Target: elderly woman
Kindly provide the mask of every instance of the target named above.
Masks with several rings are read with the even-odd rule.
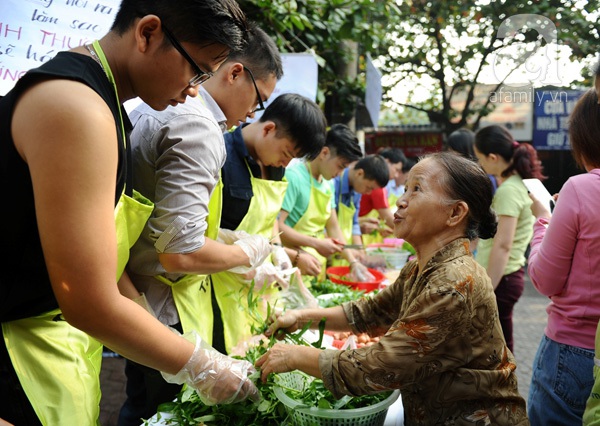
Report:
[[[395,236],[407,240],[416,249],[417,257],[403,268],[396,282],[374,296],[328,309],[291,310],[280,316],[269,329],[269,334],[279,329],[291,332],[310,322],[313,328],[325,317],[327,329],[382,336],[378,343],[355,350],[323,350],[279,343],[257,361],[263,380],[271,373],[298,369],[321,379],[334,396],[371,394],[393,389],[401,389],[406,425],[490,425],[528,425],[524,399],[518,394],[515,359],[506,345],[499,321],[493,288],[485,270],[475,262],[469,250],[469,240],[477,237],[492,238],[496,230],[496,218],[491,208],[492,190],[489,178],[477,164],[452,153],[438,153],[426,157],[411,169],[406,185],[406,192],[397,202],[398,209],[394,216]]]

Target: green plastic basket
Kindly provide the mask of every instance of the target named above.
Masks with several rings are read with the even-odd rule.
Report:
[[[354,409],[325,409],[314,407],[307,407],[300,401],[291,398],[287,395],[282,387],[274,386],[274,392],[276,396],[284,405],[290,417],[288,419],[291,424],[297,426],[383,426],[389,406],[395,402],[399,396],[399,391],[395,390],[388,398],[376,404],[366,407]],[[312,379],[312,377],[296,372],[279,374],[279,383],[284,387],[302,391]]]

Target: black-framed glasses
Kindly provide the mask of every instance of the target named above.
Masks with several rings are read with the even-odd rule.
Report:
[[[252,109],[252,113],[259,111],[265,110],[265,108],[264,104],[262,100],[262,97],[257,86],[254,76],[250,69],[249,69],[245,66],[243,66],[243,69],[249,73],[247,74],[249,74],[255,89],[257,97],[258,103],[258,107],[256,107],[253,111]]]
[[[170,31],[163,25],[162,29],[164,33],[170,42],[173,46],[186,60],[191,66],[196,75],[190,79],[188,84],[191,86],[197,86],[201,84],[213,76],[213,72],[206,72],[201,69],[179,42]]]

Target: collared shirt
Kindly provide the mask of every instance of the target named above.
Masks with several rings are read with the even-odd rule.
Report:
[[[249,124],[245,124],[224,135],[227,159],[222,170],[223,194],[223,200],[221,218],[221,228],[235,230],[239,225],[248,212],[253,195],[249,167],[252,172],[252,176],[256,178],[262,178],[260,165],[250,155],[244,142],[242,128]],[[267,180],[282,181],[286,168],[266,166]]]
[[[499,320],[494,291],[486,271],[471,257],[468,239],[460,238],[441,248],[420,272],[416,260],[411,261],[402,269],[396,282],[375,295],[342,305],[346,316],[354,332],[382,336],[377,344],[353,350],[324,350],[319,357],[319,366],[325,385],[336,396],[369,394],[385,390],[400,389],[404,408],[406,425],[471,425],[475,423],[501,425],[528,425],[525,402],[518,392],[515,358],[506,345]]]
[[[341,201],[344,205],[349,207],[353,204],[355,208],[355,212],[353,218],[352,235],[361,235],[361,231],[359,225],[358,216],[361,198],[361,194],[356,192],[351,186],[349,180],[349,176],[350,168],[348,167],[339,175],[332,180],[332,184],[334,187],[335,192],[334,197],[336,212],[339,212],[338,207],[338,202],[340,199],[340,192],[341,194]]]
[[[167,274],[158,259],[158,253],[191,253],[203,247],[205,240],[204,234],[207,228],[208,205],[211,194],[219,178],[219,172],[225,161],[226,156],[222,128],[214,117],[223,115],[221,110],[210,110],[217,105],[210,101],[208,93],[200,89],[201,97],[190,98],[183,104],[160,111],[155,111],[145,104],[139,105],[130,115],[134,128],[131,136],[134,188],[156,204],[153,212],[136,244],[131,249],[128,270],[138,290],[145,293],[149,303],[161,322],[171,325],[179,322],[170,287],[152,277],[161,274],[174,281],[183,274]]]

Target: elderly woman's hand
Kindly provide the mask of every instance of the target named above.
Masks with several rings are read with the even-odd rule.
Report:
[[[277,316],[273,322],[265,332],[264,334],[269,337],[275,333],[275,337],[282,340],[284,333],[280,332],[282,331],[291,333],[299,329],[300,327],[299,321],[300,317],[299,311],[294,310],[290,310]],[[281,330],[279,333],[277,332]]]
[[[292,371],[297,369],[321,379],[321,374],[319,368],[319,355],[322,350],[309,346],[305,346],[276,343],[269,351],[256,361],[255,366],[261,370],[261,380],[265,382],[270,373],[280,373]]]
[[[261,375],[261,380],[265,382],[269,374],[287,372],[291,371],[295,369],[292,365],[291,359],[293,356],[294,352],[298,350],[299,346],[281,343],[277,343],[266,353],[256,361],[255,366],[260,369]]]

